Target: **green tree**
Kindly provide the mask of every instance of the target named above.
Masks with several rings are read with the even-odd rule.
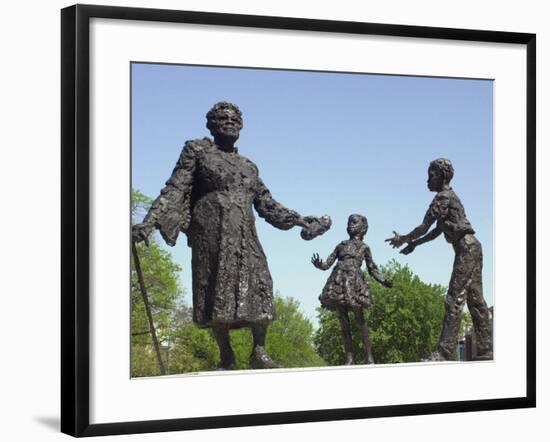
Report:
[[[438,285],[424,283],[406,267],[392,260],[381,269],[387,279],[393,280],[394,284],[393,288],[386,288],[369,278],[374,301],[374,306],[365,313],[373,348],[373,353],[376,363],[391,363],[420,361],[436,349],[444,313],[444,303],[445,287]],[[341,365],[345,362],[339,320],[334,312],[319,308],[318,315],[320,326],[315,335],[314,341],[319,354],[329,365]],[[365,363],[364,353],[360,341],[359,333],[352,320],[353,343],[356,363]]]
[[[159,245],[155,238],[151,238],[147,247],[143,242],[137,245],[137,250],[158,339],[163,352],[163,360],[166,366],[171,339],[172,315],[178,298],[183,295],[178,276],[181,269],[173,260],[171,254]],[[154,349],[145,307],[133,261],[132,259],[131,270],[131,358],[132,376],[150,376],[160,374],[157,357]],[[132,194],[132,216],[134,222],[141,217],[151,204],[151,199],[139,192],[134,190]]]
[[[139,223],[143,218],[152,204],[153,200],[149,197],[136,189],[132,189],[131,200],[131,204],[132,220],[133,224]]]
[[[459,332],[459,336],[462,336],[471,331],[473,326],[473,323],[471,315],[469,311],[464,311],[461,322]]]
[[[286,368],[301,367],[312,367],[326,365],[316,352],[313,340],[313,326],[300,310],[300,305],[298,301],[291,297],[284,298],[276,294],[275,301],[276,319],[269,327],[266,339],[266,349],[273,359]],[[242,369],[248,368],[248,362],[252,347],[252,338],[249,328],[233,331],[231,336],[236,358],[237,368]]]
[[[300,305],[298,301],[291,297],[283,298],[275,296],[276,315],[276,319],[270,326],[266,341],[266,350],[280,363],[285,367],[312,367],[326,365],[322,358],[317,354],[313,340],[314,333],[313,324],[300,312]]]
[[[137,246],[141,267],[158,339],[160,345],[166,352],[171,338],[171,317],[177,299],[182,293],[178,278],[181,269],[172,259],[170,254],[154,241],[150,241],[148,248],[142,242]],[[143,300],[133,263],[132,263],[131,286],[131,316],[132,350],[132,371],[134,376],[144,376],[156,374],[158,367],[151,373],[150,365],[158,365],[152,344],[149,325]],[[148,357],[152,358],[151,364],[145,362]],[[166,358],[163,359],[166,365]]]
[[[218,366],[219,360],[219,353],[217,345],[213,336],[210,330],[198,328],[192,320],[192,308],[180,301],[180,305],[175,310],[172,316],[172,339],[168,365],[170,373],[181,373],[212,370]]]

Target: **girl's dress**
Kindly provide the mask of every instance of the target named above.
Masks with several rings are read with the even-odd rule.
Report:
[[[322,307],[333,311],[340,310],[347,311],[358,308],[369,308],[372,304],[372,299],[370,287],[364,272],[361,268],[363,260],[367,259],[367,263],[369,263],[370,251],[368,246],[360,240],[356,239],[341,242],[323,265],[323,269],[328,269],[334,262],[337,258],[338,261],[329,278],[319,298]]]

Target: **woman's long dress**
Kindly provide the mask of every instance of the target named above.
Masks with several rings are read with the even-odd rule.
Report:
[[[170,178],[153,204],[144,221],[153,223],[169,245],[175,245],[179,232],[187,233],[188,243],[192,250],[193,304],[193,319],[200,326],[224,325],[234,328],[272,321],[275,317],[272,282],[265,255],[259,241],[255,226],[254,207],[260,216],[277,228],[287,230],[297,225],[300,215],[276,202],[259,177],[256,165],[235,150],[224,151],[207,138],[187,142]]]

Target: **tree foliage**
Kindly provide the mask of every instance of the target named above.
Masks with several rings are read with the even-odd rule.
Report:
[[[459,337],[471,332],[473,328],[473,322],[471,314],[469,311],[465,311],[462,317],[462,318],[459,331]]]
[[[317,354],[313,340],[314,333],[313,326],[309,320],[301,313],[299,302],[291,297],[283,298],[276,296],[275,299],[276,313],[277,317],[270,327],[266,342],[266,349],[274,359],[280,363],[285,367],[310,367],[326,365],[322,358]]]
[[[171,329],[172,313],[177,299],[182,293],[178,278],[181,269],[172,259],[171,255],[156,242],[151,241],[148,247],[141,242],[137,247],[146,288],[158,340],[165,357],[163,359],[166,366],[166,352],[170,343],[172,331]],[[158,374],[159,368],[153,346],[144,302],[133,263],[132,262],[131,285],[131,324],[132,346],[132,375],[137,376],[142,376]]]
[[[171,331],[172,313],[175,307],[177,299],[183,295],[178,276],[181,269],[173,260],[170,253],[162,248],[155,239],[151,238],[148,247],[143,243],[137,244],[137,249],[149,302],[151,307],[154,325],[162,352],[163,360],[166,365],[171,337]],[[133,261],[132,259],[131,270],[131,342],[132,376],[145,376],[158,375],[160,371],[153,345],[144,303]],[[132,216],[134,222],[146,211],[151,202],[150,198],[136,191],[132,191]]]
[[[371,338],[375,363],[391,363],[420,361],[436,349],[443,320],[445,287],[422,282],[407,266],[403,266],[395,261],[390,261],[387,266],[380,268],[386,278],[393,280],[394,288],[386,288],[369,278],[374,301],[373,307],[365,312]],[[329,365],[340,365],[344,363],[344,353],[338,316],[333,312],[318,308],[318,314],[320,326],[315,335],[315,344],[319,354]],[[354,351],[356,363],[366,363],[358,331],[352,318],[352,327]]]

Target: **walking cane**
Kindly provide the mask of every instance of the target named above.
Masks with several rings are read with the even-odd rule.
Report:
[[[161,357],[160,348],[157,337],[150,305],[144,281],[139,258],[137,251],[136,244],[133,240],[132,242],[132,251],[136,273],[137,273],[138,281],[143,299],[148,320],[150,331],[158,362],[161,374],[164,375],[166,374],[164,364]]]

